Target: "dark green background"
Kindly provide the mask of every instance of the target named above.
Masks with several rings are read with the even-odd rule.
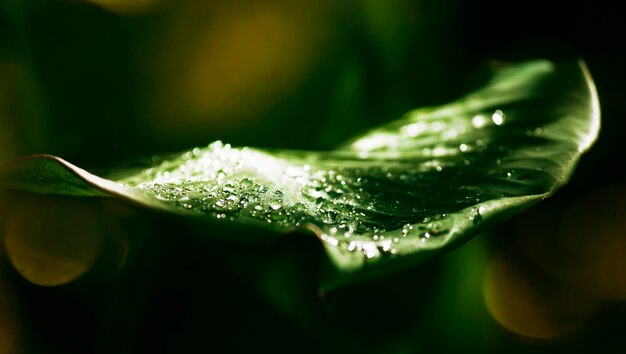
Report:
[[[322,26],[332,34],[295,89],[275,99],[267,109],[253,113],[248,123],[222,130],[208,115],[204,123],[187,129],[188,135],[163,136],[150,124],[155,91],[153,73],[147,69],[168,17],[184,2],[163,1],[163,6],[146,15],[118,15],[80,1],[2,0],[0,10],[0,64],[20,64],[29,71],[28,80],[0,77],[0,112],[14,113],[0,118],[0,130],[11,131],[12,148],[0,154],[3,159],[44,152],[59,155],[80,166],[98,170],[152,154],[174,152],[220,139],[231,144],[282,148],[327,149],[358,132],[390,120],[415,107],[439,104],[452,100],[481,82],[480,68],[490,59],[504,60],[584,58],[596,82],[603,112],[602,133],[595,147],[583,159],[570,184],[544,205],[547,210],[560,210],[581,196],[606,185],[624,185],[622,141],[624,109],[624,57],[621,46],[624,29],[621,13],[611,1],[596,1],[580,6],[570,2],[532,1],[390,1],[368,17],[360,1],[344,1],[332,7]],[[310,239],[294,237],[293,243],[243,247],[208,240],[196,229],[140,210],[132,218],[116,220],[132,235],[130,256],[123,271],[114,277],[97,268],[74,283],[55,288],[37,287],[26,282],[6,263],[2,269],[16,289],[23,309],[23,353],[256,352],[365,352],[402,353],[468,351],[487,352],[622,352],[625,348],[621,335],[626,309],[623,302],[605,303],[586,327],[570,337],[548,342],[520,338],[499,327],[482,309],[480,277],[466,266],[482,252],[491,252],[514,239],[512,224],[506,224],[452,253],[378,281],[326,294],[321,301],[313,286],[320,246]],[[276,276],[258,289],[254,260],[238,261],[233,255],[257,255],[264,259],[287,259],[267,271]],[[287,305],[277,306],[261,294],[272,292]]]

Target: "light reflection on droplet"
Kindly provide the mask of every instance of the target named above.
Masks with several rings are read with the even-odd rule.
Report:
[[[459,146],[459,150],[463,152],[469,151],[468,150],[468,146],[465,144],[460,144]]]
[[[446,140],[450,140],[454,139],[459,135],[459,131],[458,131],[454,129],[448,129],[450,130],[446,130],[442,135],[443,139]]]
[[[519,335],[532,338],[545,339],[560,337],[571,333],[580,328],[594,311],[597,305],[593,299],[581,293],[572,292],[570,288],[565,287],[552,279],[546,278],[524,266],[519,257],[511,248],[506,248],[499,251],[489,265],[486,275],[484,287],[485,302],[489,312],[498,323],[510,331]]]
[[[430,124],[430,131],[433,132],[440,132],[444,130],[446,126],[446,125],[444,122],[440,121],[435,121]]]
[[[447,155],[448,152],[446,148],[442,146],[436,146],[432,151],[432,156],[437,157],[439,157]]]
[[[492,120],[494,123],[494,124],[498,125],[498,126],[503,124],[504,122],[504,113],[500,110],[496,110],[492,115]]]
[[[487,118],[483,115],[477,115],[472,118],[472,125],[476,128],[481,128],[485,126],[487,122]]]
[[[74,280],[86,272],[93,266],[102,244],[102,236],[99,223],[90,205],[85,202],[74,199],[33,196],[22,199],[11,211],[6,225],[5,240],[6,250],[11,262],[20,274],[29,281],[37,285],[52,286],[64,284]]]
[[[417,123],[413,123],[405,126],[401,128],[401,133],[406,136],[409,137],[415,137],[427,130],[427,125],[423,122],[419,122]]]
[[[398,147],[398,140],[396,136],[392,134],[382,133],[378,133],[359,140],[354,143],[353,146],[356,150],[363,151],[369,151],[377,149],[385,148],[389,148],[393,149]]]
[[[377,247],[375,243],[370,242],[362,244],[362,247],[365,253],[365,256],[369,259],[373,258],[379,255],[380,252],[379,252]]]

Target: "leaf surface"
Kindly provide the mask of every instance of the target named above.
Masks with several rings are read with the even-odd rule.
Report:
[[[98,177],[57,157],[46,155],[33,156],[5,164],[0,170],[0,186],[32,192],[89,196],[113,196],[168,213],[200,219],[218,227],[249,227],[269,235],[305,230],[313,231],[324,245],[329,260],[323,281],[324,286],[329,288],[391,268],[415,264],[433,254],[457,245],[491,225],[547,197],[567,182],[580,156],[596,139],[600,124],[599,106],[594,85],[584,65],[580,63],[555,64],[547,61],[534,61],[497,69],[484,87],[446,105],[413,110],[397,120],[350,140],[336,150],[322,152],[275,150],[233,147],[220,141],[173,156],[158,159],[147,169],[122,171],[114,177]]]

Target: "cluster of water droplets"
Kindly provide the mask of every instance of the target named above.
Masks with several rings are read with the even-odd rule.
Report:
[[[453,182],[448,187],[440,175],[449,171],[448,164],[461,171],[472,166],[471,154],[487,149],[487,144],[480,134],[469,134],[473,139],[467,139],[468,132],[476,132],[489,124],[500,125],[504,122],[504,113],[497,109],[490,117],[481,113],[473,118],[450,116],[438,120],[422,121],[417,117],[411,117],[395,125],[392,130],[376,131],[356,141],[349,148],[332,153],[271,153],[249,148],[234,148],[218,141],[204,148],[197,148],[165,161],[123,181],[126,185],[137,188],[167,204],[172,204],[184,212],[210,216],[218,220],[263,224],[280,231],[291,231],[303,227],[313,229],[325,243],[351,253],[360,253],[366,258],[398,254],[397,245],[408,240],[414,244],[425,244],[432,239],[448,233],[452,227],[446,214],[482,201],[481,190]],[[475,222],[480,222],[480,212],[478,208],[467,217]],[[468,155],[462,164],[458,164],[458,155]]]
[[[248,148],[237,149],[218,141],[205,148],[196,148],[177,157],[145,170],[140,174],[122,182],[153,195],[160,201],[173,204],[180,209],[195,213],[211,215],[217,219],[235,221],[239,220],[251,222],[261,221],[268,224],[275,224],[275,228],[291,230],[301,225],[306,219],[306,215],[311,212],[312,204],[297,192],[309,180],[305,168],[300,169],[302,173],[294,174],[293,167],[267,154]]]

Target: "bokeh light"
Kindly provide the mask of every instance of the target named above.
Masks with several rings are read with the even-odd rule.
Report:
[[[88,202],[69,198],[56,198],[36,196],[28,196],[16,201],[8,213],[5,231],[5,245],[8,256],[15,269],[25,278],[34,284],[46,286],[62,285],[71,282],[89,270],[96,260],[102,243],[102,237],[99,222]]]
[[[581,293],[572,292],[571,289],[536,271],[526,265],[513,249],[507,247],[499,251],[493,259],[486,272],[484,288],[484,293],[487,309],[495,320],[505,328],[515,334],[534,339],[553,339],[569,334],[581,327],[594,311],[597,306],[595,300]]]
[[[613,300],[626,300],[626,186],[613,186],[596,191],[579,199],[567,209],[561,221],[558,237],[558,242],[562,246],[560,255],[563,260],[561,270],[565,270],[569,280],[578,284],[583,289],[587,289],[601,298]]]
[[[626,248],[626,186],[613,186],[600,189],[580,198],[563,208],[538,206],[517,219],[517,242],[525,257],[542,270],[577,289],[602,299],[613,300],[626,300],[626,258],[623,253]]]
[[[323,52],[322,44],[327,36],[328,29],[323,25],[329,1],[307,1],[296,4],[277,0],[265,0],[251,3],[245,2],[186,1],[165,25],[165,34],[157,41],[155,57],[156,97],[153,115],[160,121],[152,123],[159,133],[168,135],[197,134],[198,128],[229,130],[261,118],[265,111],[277,103],[283,95],[295,90],[310,71],[312,66]]]

